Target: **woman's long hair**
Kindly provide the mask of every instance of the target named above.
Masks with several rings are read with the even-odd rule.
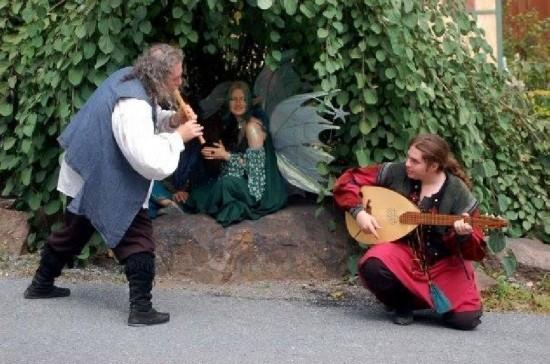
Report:
[[[444,170],[458,177],[471,189],[472,184],[464,169],[453,156],[450,150],[448,143],[442,138],[434,134],[421,134],[412,139],[409,144],[409,148],[413,146],[421,151],[424,160],[430,165],[437,163],[439,170]]]
[[[239,137],[240,131],[238,122],[235,116],[230,112],[229,105],[234,91],[238,89],[243,91],[246,105],[246,110],[242,117],[246,122],[250,119],[252,111],[252,98],[250,88],[246,82],[242,81],[235,81],[230,84],[226,97],[226,113],[223,118],[223,133],[222,140],[227,149],[234,152],[237,148],[239,143]]]
[[[151,98],[157,102],[170,100],[171,96],[165,86],[165,84],[172,71],[174,66],[183,62],[183,52],[179,49],[173,47],[167,44],[160,43],[152,46],[141,54],[137,59],[133,67],[133,76],[140,80],[146,91]]]
[[[246,106],[246,110],[242,117],[244,120],[248,120],[251,116],[252,102],[252,96],[250,88],[246,82],[242,81],[233,81],[229,87],[227,94],[226,102],[227,108],[227,112],[230,113],[229,107],[229,103],[231,100],[233,92],[238,89],[242,91],[244,95]]]

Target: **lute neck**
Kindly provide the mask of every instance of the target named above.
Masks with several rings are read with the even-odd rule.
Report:
[[[455,221],[465,219],[465,221],[473,226],[484,228],[491,225],[492,219],[488,217],[466,217],[459,215],[452,215],[438,214],[414,212],[407,212],[402,214],[399,218],[400,223],[412,225],[426,225],[449,226],[453,225]]]

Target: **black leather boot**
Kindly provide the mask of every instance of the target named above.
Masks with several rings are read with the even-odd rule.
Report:
[[[393,316],[393,321],[395,324],[404,326],[412,324],[414,320],[413,312],[410,308],[401,307],[396,309],[395,308],[394,318]]]
[[[54,280],[60,275],[62,270],[65,265],[71,258],[55,252],[50,246],[46,244],[43,249],[39,266],[35,274],[31,283],[24,292],[24,298],[29,299],[41,299],[48,298],[65,297],[70,295],[70,290],[66,288],[61,288],[54,285]]]
[[[130,311],[128,321],[128,326],[145,326],[165,323],[169,321],[170,316],[169,313],[157,312],[152,306],[151,300],[152,298],[152,286],[155,274],[154,257],[151,253],[144,252],[131,255],[126,259],[125,266],[125,271],[129,284],[129,291]]]

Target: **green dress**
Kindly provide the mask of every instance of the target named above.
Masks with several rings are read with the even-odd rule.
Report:
[[[216,180],[205,185],[193,189],[183,207],[185,211],[193,213],[205,213],[211,215],[224,227],[246,219],[254,220],[281,209],[285,205],[287,198],[287,193],[284,181],[278,170],[276,156],[268,134],[262,148],[257,150],[249,149],[245,140],[238,146],[236,151],[231,152],[230,160],[224,164],[220,177]]]

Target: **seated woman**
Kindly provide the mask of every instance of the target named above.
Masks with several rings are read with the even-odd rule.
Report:
[[[216,180],[192,190],[182,207],[185,211],[195,213],[205,213],[214,217],[221,225],[226,226],[247,219],[256,219],[280,209],[286,204],[287,194],[285,183],[278,170],[276,157],[267,128],[267,118],[261,110],[252,108],[250,89],[246,83],[238,81],[229,86],[228,97],[228,106],[229,112],[224,121],[228,124],[225,145],[221,140],[202,149],[202,155],[207,160],[219,160],[224,161],[220,177]]]

